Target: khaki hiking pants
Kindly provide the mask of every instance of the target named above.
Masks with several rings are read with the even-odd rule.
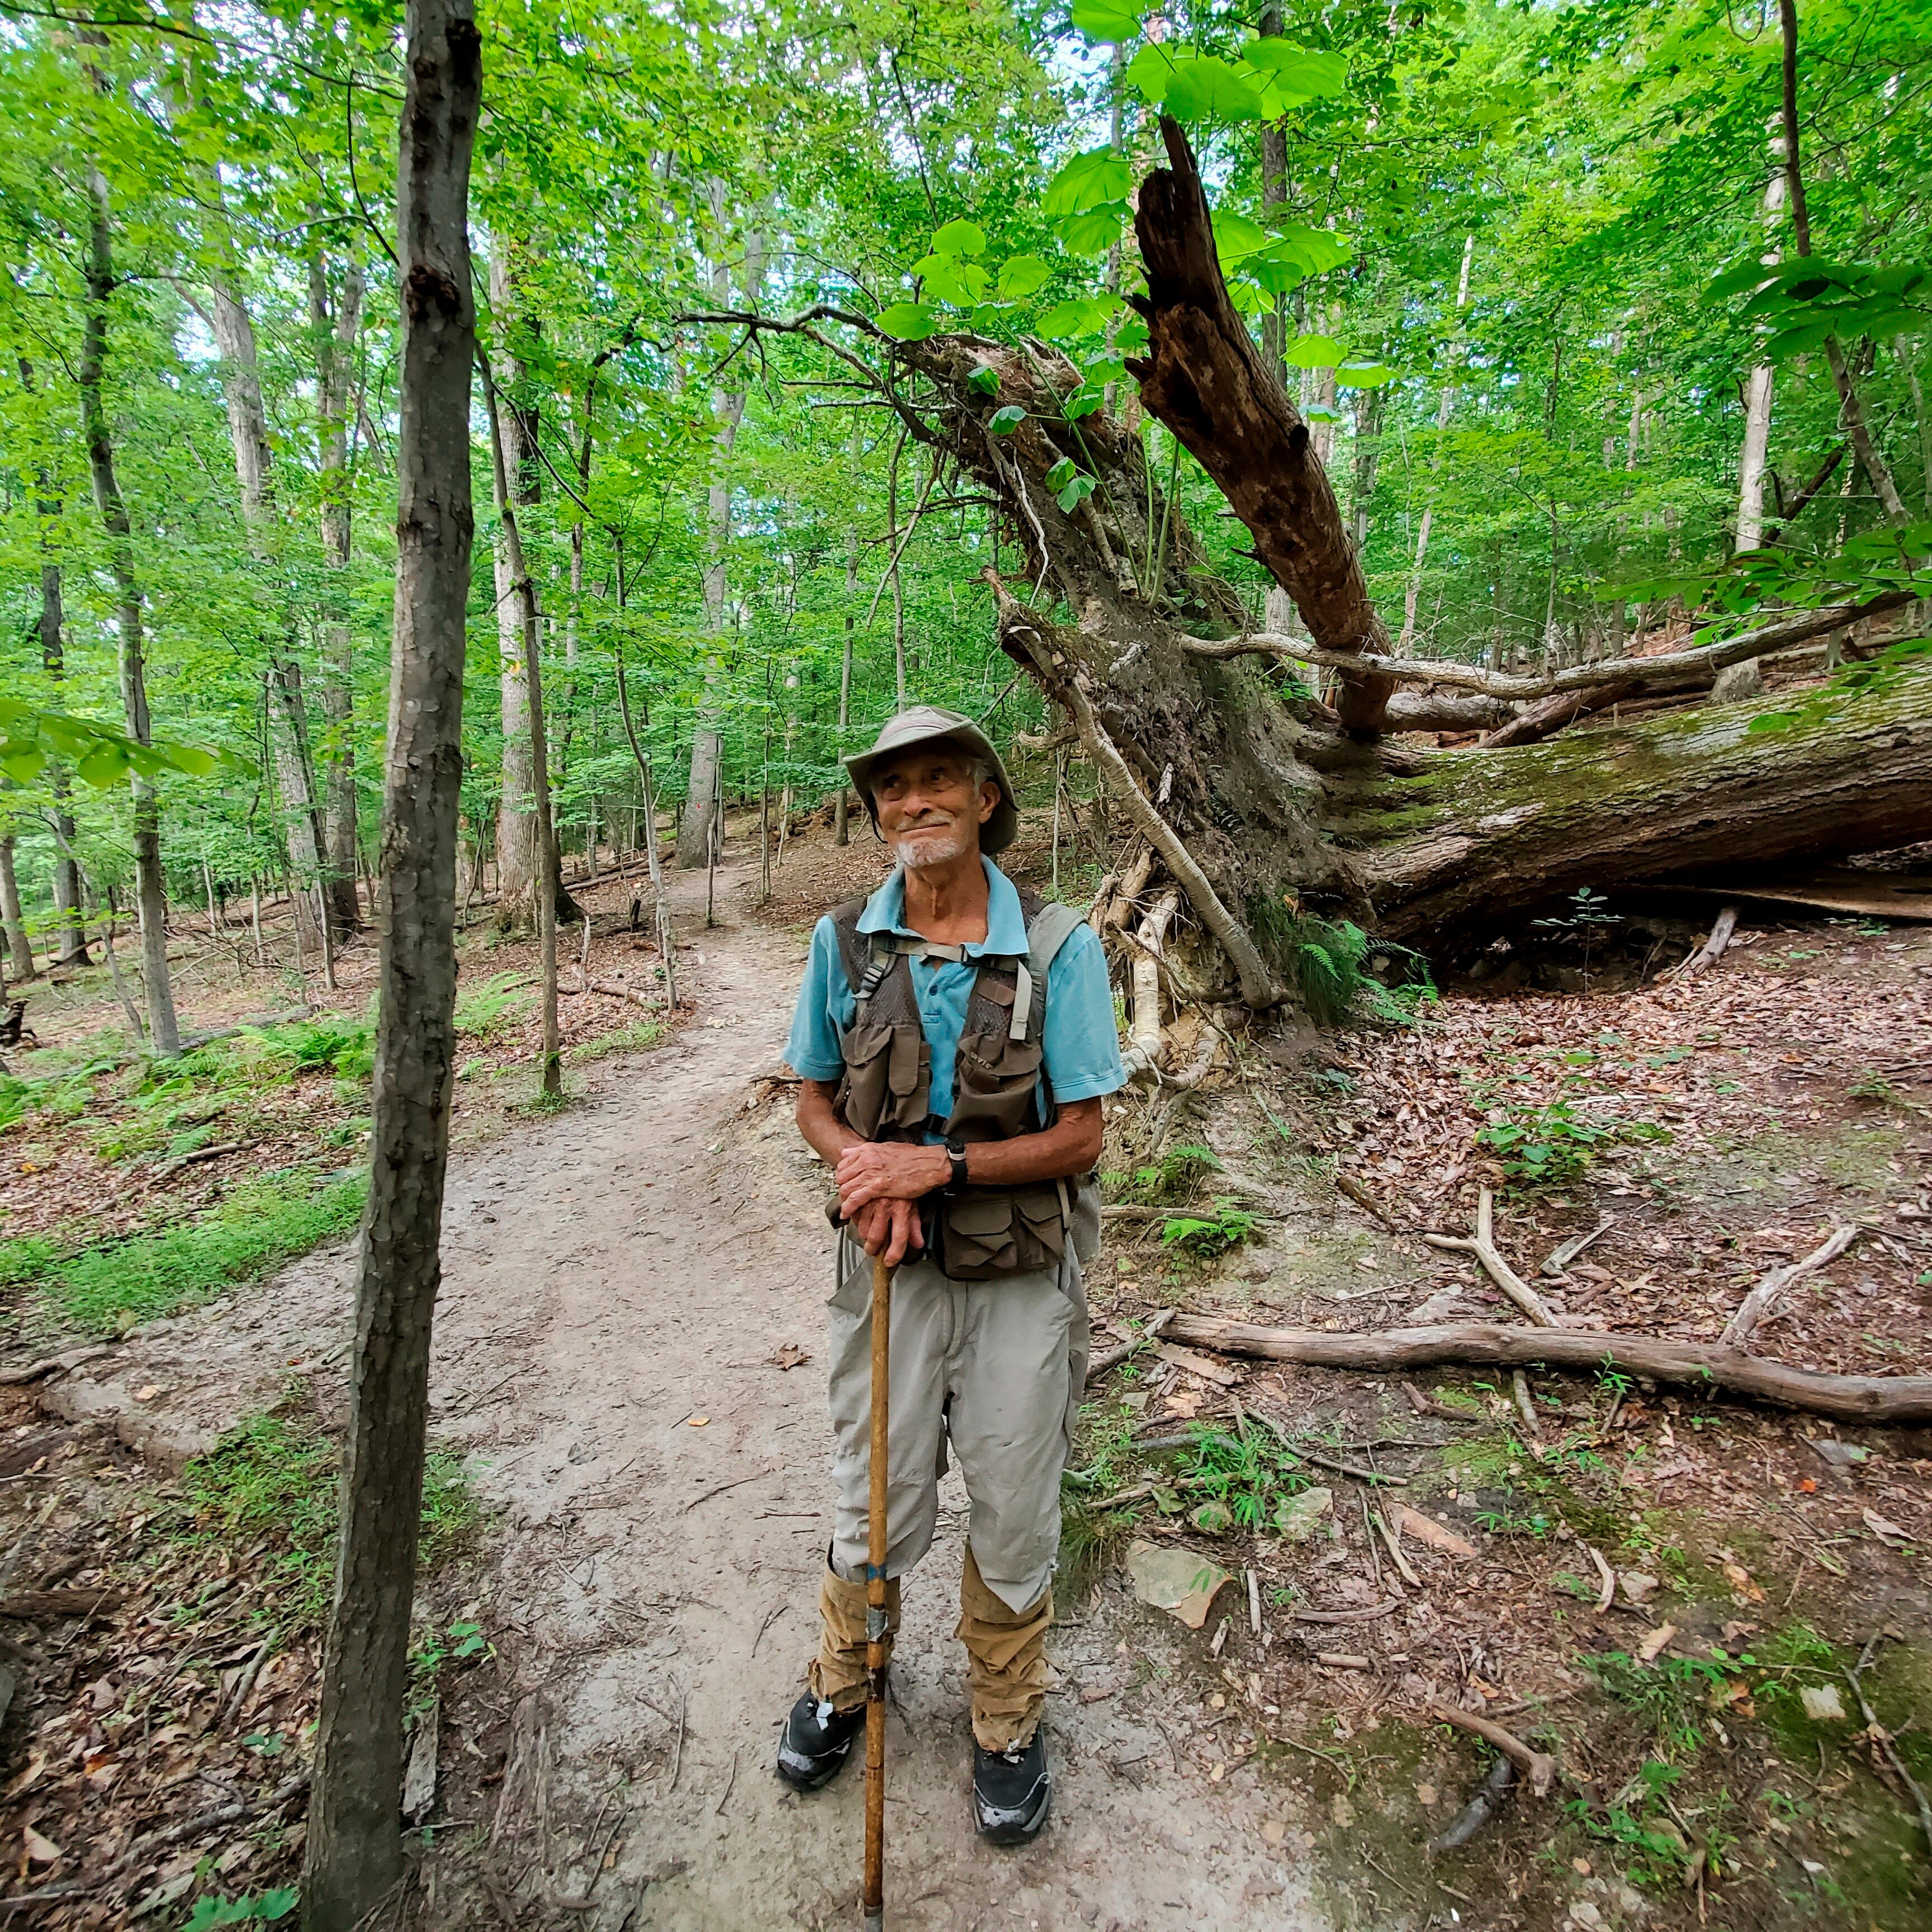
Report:
[[[1085,1377],[1089,1329],[1078,1266],[1070,1252],[1058,1268],[983,1282],[956,1282],[928,1262],[902,1264],[894,1277],[891,1315],[886,1562],[891,1628],[898,1627],[898,1578],[924,1556],[933,1539],[947,1442],[958,1458],[970,1505],[958,1635],[968,1647],[974,1735],[983,1748],[1004,1749],[1030,1739],[1046,1690],[1046,1633],[1052,1622],[1051,1582],[1060,1537],[1060,1485]],[[863,1698],[865,1575],[868,1514],[872,1261],[860,1246],[841,1234],[837,1288],[830,1302],[830,1390],[837,1496],[831,1558],[820,1588],[822,1642],[810,1676],[814,1692],[845,1709]]]

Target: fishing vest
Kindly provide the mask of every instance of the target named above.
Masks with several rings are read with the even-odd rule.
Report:
[[[867,1141],[922,1142],[931,1126],[961,1144],[1012,1138],[1050,1127],[1057,1113],[1042,1064],[1048,972],[1058,952],[1082,922],[1078,914],[1018,887],[1028,945],[1024,956],[985,955],[978,962],[956,1053],[952,1112],[942,1124],[930,1116],[931,1052],[921,1022],[909,960],[915,956],[961,962],[964,948],[889,932],[861,933],[858,925],[868,899],[855,897],[830,914],[856,1006],[853,1021],[840,1036],[844,1069],[833,1104],[836,1116]],[[973,1186],[930,1196],[920,1204],[928,1254],[950,1278],[975,1282],[1058,1267],[1070,1239],[1079,1260],[1090,1261],[1099,1243],[1098,1193],[1092,1175],[1006,1187]]]

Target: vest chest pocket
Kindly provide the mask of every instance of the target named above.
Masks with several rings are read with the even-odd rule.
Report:
[[[950,1133],[964,1133],[966,1138],[1009,1138],[1028,1131],[1033,1123],[1033,1108],[1042,1064],[1042,1047],[1038,1041],[1015,1042],[1006,1036],[981,1033],[962,1037],[956,1058],[954,1105],[946,1128]]]
[[[928,1110],[930,1051],[919,1027],[856,1022],[840,1036],[845,1069],[835,1109],[851,1129],[868,1140],[890,1137],[890,1130],[915,1131],[923,1127]]]

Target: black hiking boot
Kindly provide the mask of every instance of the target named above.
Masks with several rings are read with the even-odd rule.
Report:
[[[1050,1780],[1042,1726],[1028,1744],[999,1753],[976,1748],[974,1759],[974,1798],[976,1824],[981,1835],[993,1844],[1008,1846],[1025,1843],[1039,1832],[1047,1820],[1050,1799]]]
[[[863,1730],[866,1706],[862,1703],[843,1713],[808,1690],[799,1697],[789,1714],[777,1755],[776,1769],[779,1778],[798,1792],[812,1792],[828,1783],[844,1767],[854,1737]]]

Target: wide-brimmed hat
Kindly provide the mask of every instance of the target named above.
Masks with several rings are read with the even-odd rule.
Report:
[[[938,706],[920,706],[900,712],[887,722],[871,748],[844,760],[853,784],[876,822],[878,814],[869,779],[876,764],[917,744],[937,740],[950,741],[969,755],[986,760],[1000,792],[1000,800],[988,820],[980,829],[980,850],[989,856],[1010,846],[1018,830],[1018,808],[1012,785],[999,754],[980,728],[967,716]]]

